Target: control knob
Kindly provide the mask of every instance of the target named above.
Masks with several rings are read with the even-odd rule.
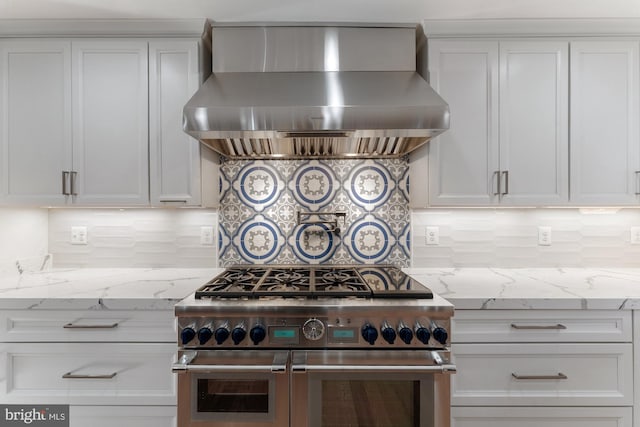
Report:
[[[396,331],[385,321],[382,326],[381,329],[382,338],[390,344],[394,344],[397,334],[396,336]]]
[[[415,335],[418,340],[422,343],[426,345],[428,345],[430,337],[430,333],[429,329],[423,326],[418,322],[416,322]]]
[[[432,328],[432,334],[435,340],[441,344],[442,345],[446,345],[448,337],[448,334],[446,330],[432,322],[431,326]]]
[[[232,340],[235,345],[237,345],[242,341],[243,341],[246,336],[246,328],[243,323],[240,323],[232,330],[231,335]]]
[[[376,328],[367,322],[362,328],[361,333],[363,339],[371,345],[375,345],[374,344],[378,337],[378,332]]]
[[[203,345],[211,339],[213,335],[213,333],[211,329],[211,325],[208,325],[203,327],[198,330],[197,335],[200,345]]]
[[[193,325],[184,328],[181,332],[181,339],[182,345],[185,345],[191,341],[196,337],[196,332]]]
[[[401,340],[406,344],[410,344],[413,338],[413,331],[407,326],[402,322],[401,321],[398,327],[398,334]]]
[[[249,335],[254,345],[256,345],[263,341],[266,337],[266,332],[265,328],[261,325],[260,324],[256,324],[250,331]]]
[[[225,323],[220,326],[215,330],[214,335],[215,340],[218,345],[222,344],[225,340],[227,340],[230,335],[230,333],[228,323],[225,322]]]

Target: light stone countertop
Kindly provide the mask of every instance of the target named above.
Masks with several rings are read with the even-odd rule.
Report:
[[[408,268],[403,270],[452,303],[456,309],[596,309],[617,310],[640,309],[640,269],[610,268],[423,268]]]
[[[192,293],[198,288],[220,273],[223,269],[209,268],[67,268],[0,277],[0,309],[128,309],[151,310],[165,309],[172,310],[175,303]]]
[[[598,268],[521,268],[517,269],[489,268],[406,268],[405,271],[448,300],[458,309],[640,309],[640,269]],[[0,277],[0,309],[162,309],[171,310],[176,302],[189,295],[224,269],[213,268],[68,268]]]

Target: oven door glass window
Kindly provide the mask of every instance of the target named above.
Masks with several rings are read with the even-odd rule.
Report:
[[[273,377],[254,375],[250,377],[238,374],[229,377],[218,374],[201,374],[194,376],[192,384],[194,389],[192,395],[196,397],[192,402],[192,420],[202,420],[258,422],[266,422],[274,419],[275,413],[276,388]]]
[[[206,412],[217,412],[256,413],[269,413],[269,380],[234,380],[212,379],[198,379],[197,390],[197,410],[199,413]]]
[[[336,376],[325,374],[310,380],[309,422],[312,427],[342,427],[346,426],[361,427],[419,427],[424,425],[420,412],[429,411],[432,400],[427,398],[425,379],[420,381],[404,376],[397,377],[382,375],[374,379],[370,377],[366,378],[356,374]]]

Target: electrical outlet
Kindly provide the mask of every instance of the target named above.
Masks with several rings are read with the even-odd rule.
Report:
[[[202,226],[200,229],[200,241],[201,245],[213,245],[214,243],[214,236],[213,227],[211,226]]]
[[[552,242],[552,238],[551,227],[547,226],[539,226],[538,229],[538,245],[545,246],[550,246]]]
[[[634,245],[640,244],[640,227],[638,226],[632,226],[630,230],[630,243]]]
[[[439,227],[433,226],[427,226],[426,229],[425,240],[426,238],[426,245],[439,245]]]
[[[71,244],[78,245],[84,245],[88,244],[87,227],[85,226],[71,226]]]

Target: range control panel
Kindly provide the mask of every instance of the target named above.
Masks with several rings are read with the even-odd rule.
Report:
[[[448,348],[450,341],[450,319],[431,319],[427,317],[411,318],[400,318],[396,317],[384,319],[310,317],[290,318],[272,318],[266,319],[258,317],[216,319],[193,317],[179,317],[178,322],[178,344],[184,348],[228,348],[251,347],[288,348],[352,348],[356,347],[441,349]]]

